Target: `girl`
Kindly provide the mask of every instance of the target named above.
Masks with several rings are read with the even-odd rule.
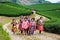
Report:
[[[12,24],[11,22],[12,26],[12,33],[13,31],[14,35],[17,30],[17,23],[15,19],[12,19]]]
[[[41,16],[40,19],[38,21],[38,28],[40,34],[43,30],[43,21]]]
[[[30,31],[30,35],[31,33],[33,36],[34,32],[34,29],[35,31],[36,25],[35,18],[32,18],[30,24],[30,29],[31,27]]]
[[[26,36],[27,33],[27,30],[29,26],[29,23],[25,17],[24,20],[22,24],[22,27]]]
[[[19,30],[21,30],[21,35],[23,33],[22,24],[23,20],[23,16],[21,16],[19,22]]]
[[[30,23],[30,20],[29,16],[26,16],[27,21]],[[27,33],[29,36],[30,32],[30,31],[28,26]]]

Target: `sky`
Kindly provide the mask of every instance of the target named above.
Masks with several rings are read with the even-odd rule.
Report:
[[[59,1],[60,1],[60,0],[45,0],[47,1],[51,1],[49,2],[55,3]]]

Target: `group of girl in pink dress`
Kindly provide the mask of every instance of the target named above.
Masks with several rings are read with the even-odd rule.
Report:
[[[27,15],[26,17],[22,16],[21,15],[19,22],[17,23],[15,19],[12,19],[12,24],[11,22],[12,26],[12,31],[14,34],[17,30],[18,29],[20,30],[21,34],[23,34],[28,35],[26,34],[31,35],[33,35],[35,30],[37,29],[37,31],[38,29],[40,34],[43,30],[43,21],[41,16],[40,19],[38,21],[38,26],[36,26],[37,24],[36,25],[37,21],[35,21],[35,18],[29,18]],[[18,24],[18,28],[17,27]]]

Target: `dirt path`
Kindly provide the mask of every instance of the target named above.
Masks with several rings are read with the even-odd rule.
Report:
[[[58,40],[56,38],[51,37],[52,35],[51,34],[47,34],[48,33],[38,34],[38,31],[35,31],[35,32],[33,36],[28,36],[28,35],[15,35],[15,34],[12,34],[11,30],[8,29],[8,25],[10,25],[10,23],[7,23],[7,24],[3,25],[3,28],[7,33],[9,33],[9,35],[11,37],[11,40]],[[51,35],[51,36],[48,36],[48,35]],[[53,35],[53,36],[55,36]]]
[[[60,35],[52,33],[44,32],[44,35],[48,36],[54,38],[52,39],[60,40]]]
[[[9,33],[9,35],[11,38],[11,40],[21,40],[23,39],[18,36],[13,34],[7,27],[10,23],[6,23],[8,24],[3,25],[3,29],[8,33]]]

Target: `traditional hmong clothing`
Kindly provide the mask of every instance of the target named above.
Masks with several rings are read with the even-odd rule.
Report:
[[[19,29],[21,30],[22,29],[22,25],[23,19],[20,19],[19,22]]]
[[[15,33],[17,29],[17,23],[16,22],[12,22],[12,32],[14,32]]]
[[[32,22],[30,22],[30,34],[34,34],[34,31],[36,27],[36,22],[34,21]]]
[[[26,20],[27,21],[23,21],[22,25],[23,31],[24,29],[25,34],[27,34],[27,30],[29,26],[29,22]]]
[[[23,21],[22,26],[23,29],[27,29],[29,26],[29,22],[27,21]]]
[[[43,20],[39,20],[38,23],[38,29],[39,31],[43,31]]]
[[[30,28],[28,26],[27,32],[28,36],[30,33],[30,29],[29,31]],[[27,20],[30,24],[30,18],[27,18]]]
[[[22,24],[23,20],[22,17],[19,21],[19,31],[20,29],[22,34],[23,33]]]

